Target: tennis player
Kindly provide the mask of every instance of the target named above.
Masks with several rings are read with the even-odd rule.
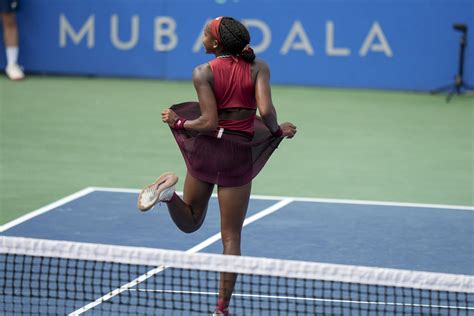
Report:
[[[241,232],[250,197],[252,180],[260,171],[283,138],[293,138],[297,131],[296,126],[287,122],[279,125],[271,96],[269,67],[263,60],[255,60],[255,54],[249,45],[251,36],[243,24],[230,17],[217,17],[206,26],[203,38],[203,44],[207,54],[215,54],[215,59],[194,69],[192,78],[199,102],[191,102],[178,104],[162,111],[162,121],[169,125],[187,165],[187,173],[184,185],[184,195],[181,199],[173,190],[178,179],[176,175],[169,172],[164,174],[141,191],[138,200],[138,209],[145,211],[151,208],[159,201],[166,202],[172,219],[181,230],[187,233],[195,232],[203,223],[214,186],[217,185],[221,220],[221,233],[223,245],[223,253],[227,255],[241,255]],[[230,273],[221,273],[218,300],[214,315],[228,315],[228,308],[237,275]],[[255,115],[258,108],[259,116]]]

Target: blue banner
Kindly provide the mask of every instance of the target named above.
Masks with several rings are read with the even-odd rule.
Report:
[[[273,83],[284,84],[387,89],[428,90],[453,82],[458,69],[460,32],[453,28],[453,23],[465,23],[468,27],[468,34],[465,63],[465,81],[474,81],[474,60],[473,56],[474,34],[474,1],[468,0],[208,0],[23,0],[18,15],[21,47],[20,60],[26,71],[40,73],[143,77],[190,80],[193,67],[214,57],[205,54],[201,44],[202,31],[209,19],[222,15],[234,16],[248,26],[252,39],[252,44],[259,58],[265,59],[271,67]],[[4,49],[0,54],[0,66],[4,66]]]

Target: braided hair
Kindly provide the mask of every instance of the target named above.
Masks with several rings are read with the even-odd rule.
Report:
[[[232,55],[238,55],[246,61],[250,63],[254,61],[256,57],[252,49],[248,46],[250,42],[250,35],[246,27],[240,22],[230,17],[223,17],[219,29],[219,33],[221,40],[222,45],[225,52]]]

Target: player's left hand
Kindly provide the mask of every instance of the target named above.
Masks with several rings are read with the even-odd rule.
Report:
[[[164,109],[161,114],[163,123],[166,123],[172,127],[174,126],[176,119],[177,121],[178,116],[173,110],[169,109]]]

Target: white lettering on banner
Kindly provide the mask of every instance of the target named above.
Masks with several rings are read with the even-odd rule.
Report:
[[[69,35],[73,43],[77,45],[81,42],[82,38],[87,34],[87,48],[94,48],[94,29],[95,19],[94,14],[90,16],[77,34],[67,19],[64,14],[60,14],[59,33],[60,37],[59,39],[60,43],[60,47],[66,47],[67,43],[67,35]]]
[[[192,51],[195,53],[199,52],[200,50],[203,46],[202,41],[204,32],[207,25],[211,20],[212,19],[207,19],[203,26],[202,27],[197,38],[196,39],[192,48]]]
[[[154,48],[156,51],[160,51],[164,52],[167,51],[171,51],[177,46],[178,42],[178,37],[175,32],[177,24],[175,20],[171,17],[165,16],[155,18],[155,39]],[[163,38],[169,38],[168,43],[164,43]]]
[[[309,55],[314,55],[314,51],[312,46],[304,29],[300,21],[296,20],[293,24],[291,29],[280,51],[281,54],[286,55],[290,49],[297,50],[304,50]],[[295,42],[295,37],[298,37],[302,40],[299,42]]]
[[[136,46],[139,38],[139,19],[138,15],[133,15],[131,21],[131,37],[128,42],[124,42],[120,40],[118,33],[118,15],[112,15],[111,20],[111,41],[114,46],[118,49],[123,50],[127,50],[131,49]]]
[[[326,24],[326,54],[329,56],[349,56],[351,53],[350,49],[346,48],[338,48],[334,47],[334,22],[332,21],[327,21]]]
[[[259,29],[262,33],[262,39],[261,43],[258,44],[252,43],[252,47],[254,51],[256,54],[264,52],[270,45],[271,43],[271,37],[272,39],[271,31],[268,25],[262,21],[261,20],[253,19],[246,19],[242,20],[242,22],[246,27],[250,29],[250,28],[255,27]]]
[[[68,38],[77,46],[86,38],[89,50],[95,46],[95,15],[90,15],[84,23],[76,30],[63,13],[59,15],[59,43],[61,48],[67,47]],[[174,18],[167,16],[156,16],[154,20],[154,50],[160,52],[170,52],[177,47],[179,40],[176,30],[177,24]],[[393,52],[379,22],[374,21],[359,50],[359,56],[363,57],[367,56],[369,52],[382,53],[389,58],[393,57]],[[311,42],[300,20],[295,20],[292,25],[280,49],[280,54],[286,55],[292,50],[304,51],[309,56],[314,55],[314,50]],[[137,46],[140,36],[140,17],[136,15],[131,16],[131,24],[130,39],[122,41],[119,35],[119,19],[117,14],[113,14],[110,19],[110,40],[114,47],[120,50],[129,50]],[[263,34],[260,43],[251,42],[256,54],[264,52],[270,47],[272,40],[272,32],[267,23],[257,19],[243,19],[242,23],[249,29],[256,28]],[[329,19],[326,24],[325,52],[327,56],[351,56],[351,49],[347,47],[335,47],[335,22]],[[202,36],[206,26],[212,19],[207,19],[201,29],[192,47],[192,52],[197,53],[202,49]]]
[[[378,22],[374,22],[368,34],[359,51],[359,56],[366,56],[369,49],[370,50],[376,52],[384,52],[387,57],[393,57],[393,53],[383,32]],[[376,37],[378,38],[380,44],[374,44],[373,42]]]

